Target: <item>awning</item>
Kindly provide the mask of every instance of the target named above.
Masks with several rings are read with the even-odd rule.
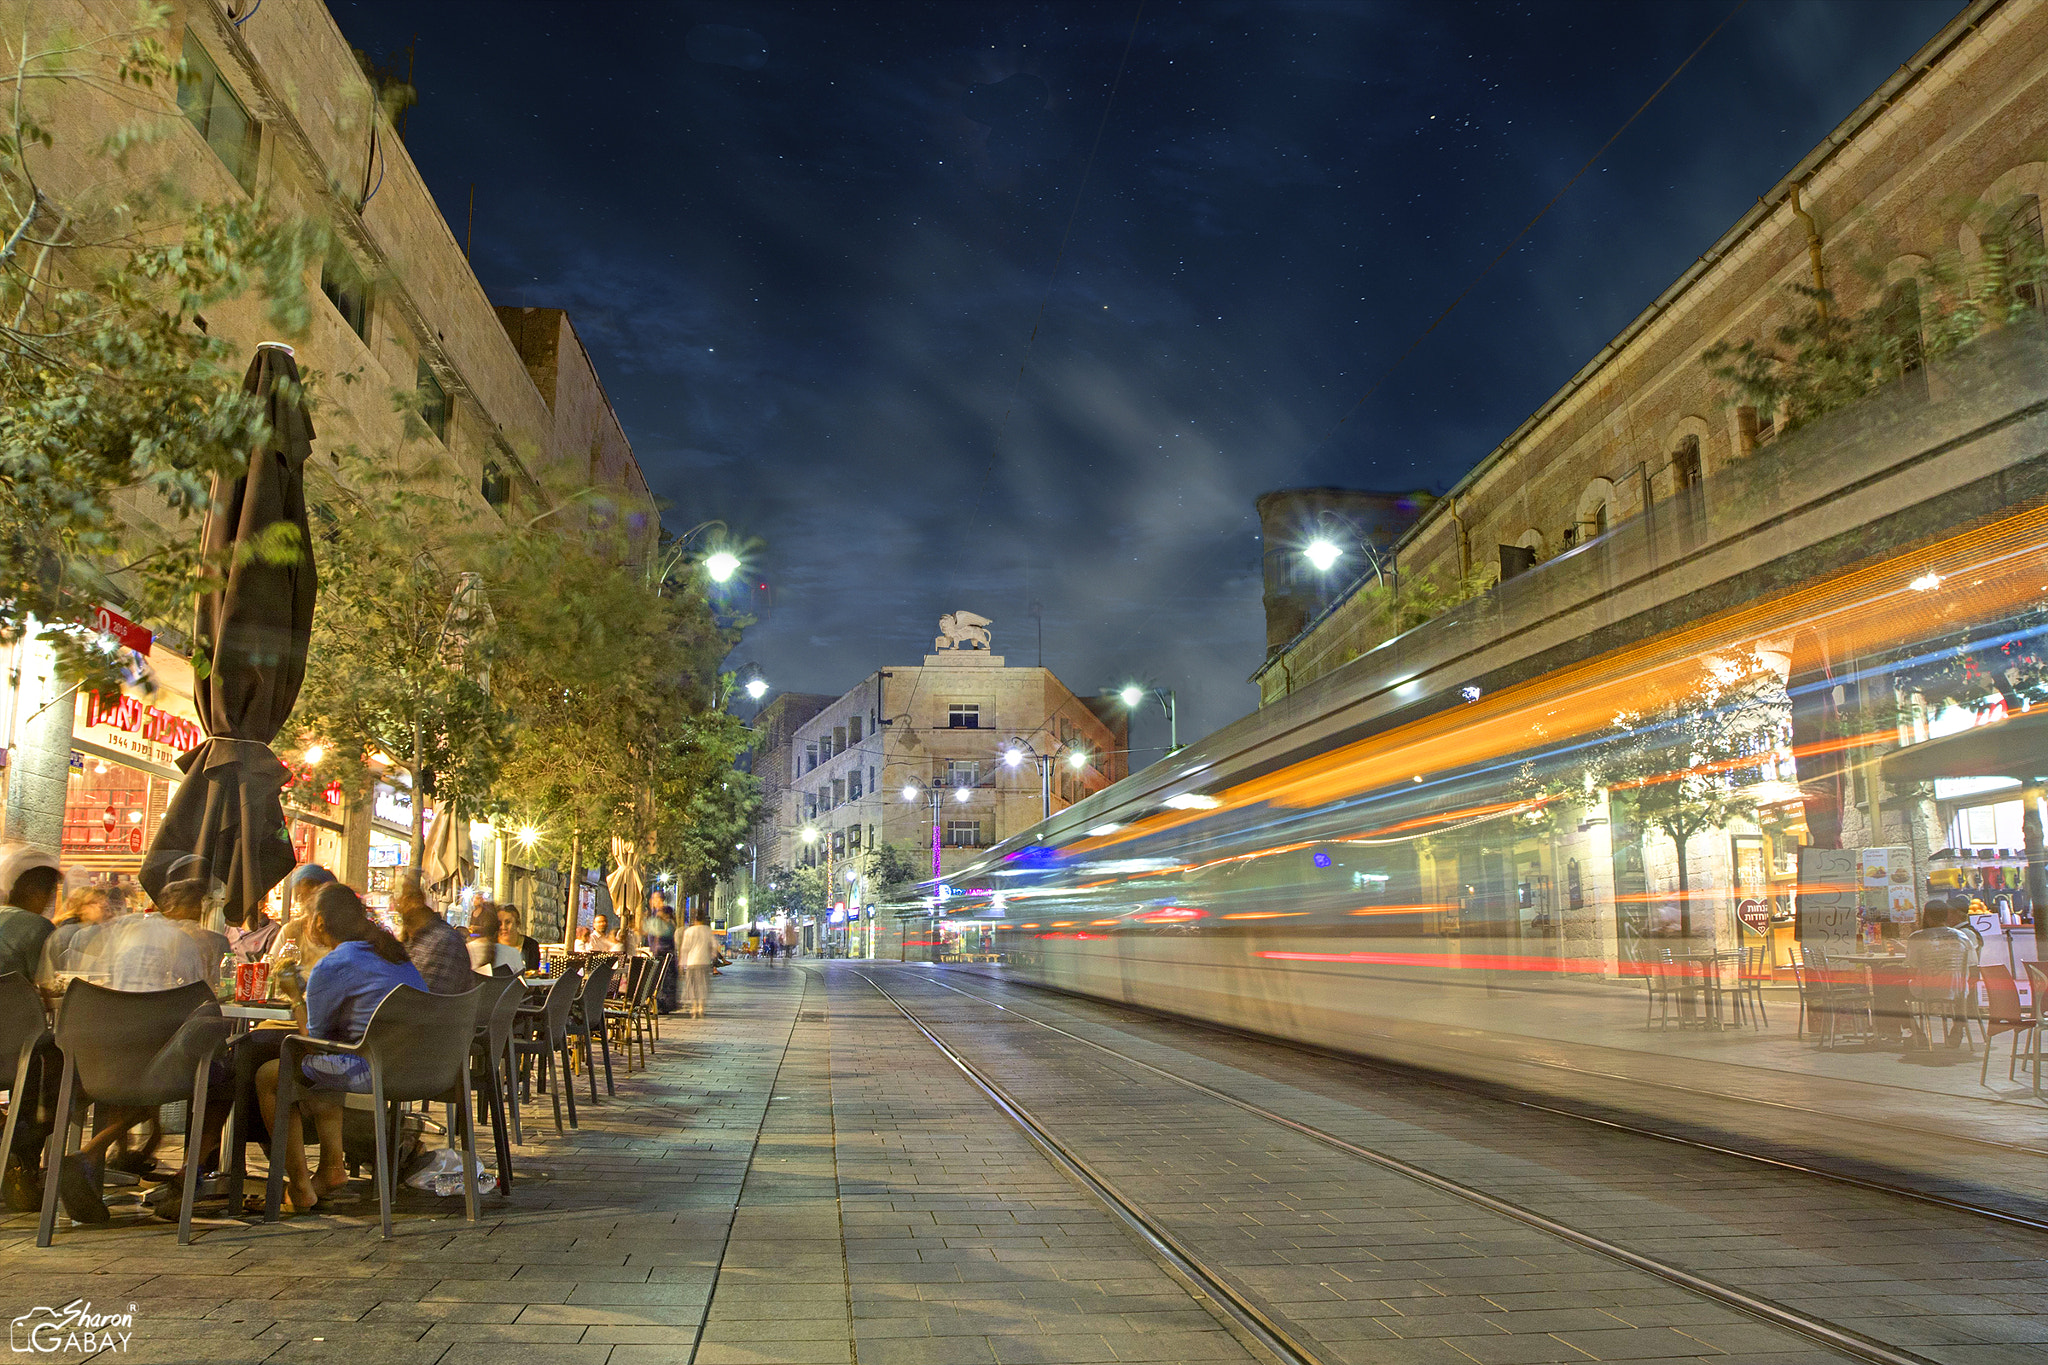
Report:
[[[2048,707],[1998,722],[1903,748],[1881,758],[1881,775],[1895,785],[1928,782],[1936,779],[2001,776],[2027,781],[2048,776]]]

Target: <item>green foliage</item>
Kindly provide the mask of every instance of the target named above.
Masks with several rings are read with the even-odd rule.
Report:
[[[828,902],[825,869],[819,866],[796,868],[781,867],[770,869],[757,891],[757,917],[770,917],[774,915],[801,916],[820,916],[825,914]]]
[[[286,336],[306,325],[306,269],[324,248],[321,232],[302,222],[278,219],[260,202],[190,205],[167,186],[139,182],[121,165],[127,148],[152,139],[151,127],[177,115],[171,98],[179,68],[160,39],[164,11],[145,8],[134,28],[92,41],[24,35],[0,77],[10,111],[0,130],[0,398],[0,641],[18,640],[35,621],[68,678],[107,687],[113,662],[95,636],[77,627],[107,600],[154,624],[184,624],[195,595],[214,584],[223,566],[201,563],[194,515],[205,512],[214,475],[236,473],[263,432],[259,404],[240,392],[241,368],[234,346],[203,331],[201,311],[252,293],[265,301],[270,324]],[[108,97],[140,110],[141,118],[94,149],[107,179],[70,202],[58,202],[40,179],[40,162],[58,135],[38,111],[55,95]],[[137,532],[137,511],[159,514],[159,534]]]
[[[332,472],[308,466],[319,589],[306,681],[289,730],[301,746],[318,741],[329,752],[321,771],[359,795],[370,779],[369,756],[381,752],[414,775],[417,791],[423,769],[434,773],[436,792],[475,812],[486,803],[510,744],[510,713],[485,684],[484,664],[498,647],[488,616],[468,607],[471,584],[462,567],[490,556],[498,536],[487,519],[429,468],[409,473],[350,449]]]
[[[895,844],[882,844],[875,850],[869,872],[873,903],[880,905],[900,904],[917,899],[917,885],[932,878],[929,853]]]
[[[2048,285],[2048,259],[2039,234],[1999,228],[1986,234],[1978,261],[1967,263],[1956,249],[1942,252],[1912,277],[1886,285],[1882,260],[1892,258],[1889,251],[1850,252],[1847,269],[1876,301],[1858,311],[1843,310],[1834,293],[1807,285],[1790,286],[1791,317],[1768,332],[1768,338],[1718,342],[1703,353],[1703,364],[1728,387],[1734,403],[1753,407],[1761,418],[1787,431],[1849,405],[1927,362],[1947,356],[1994,327],[2016,322],[2037,307]],[[1978,218],[2004,224],[2005,212],[1977,212]]]

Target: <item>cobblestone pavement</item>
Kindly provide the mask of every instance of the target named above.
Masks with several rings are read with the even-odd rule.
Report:
[[[872,973],[1234,1284],[1288,1323],[1330,1365],[1529,1365],[1568,1360],[1714,1359],[1753,1365],[1835,1359],[1800,1338],[1246,1115],[935,985],[947,980],[1350,1138],[1489,1187],[1575,1224],[1818,1312],[1947,1365],[1999,1365],[2048,1357],[2048,1277],[2028,1236],[1930,1209],[1612,1134],[1291,1052],[930,968],[742,964],[718,980],[711,1019],[668,1021],[652,1069],[618,1076],[618,1096],[582,1112],[582,1129],[557,1137],[544,1102],[531,1107],[512,1196],[486,1195],[482,1222],[464,1223],[459,1202],[406,1193],[392,1243],[376,1236],[374,1200],[268,1227],[217,1218],[189,1248],[127,1205],[110,1228],[60,1227],[55,1247],[37,1250],[29,1218],[0,1222],[0,1308],[7,1318],[84,1299],[99,1313],[133,1311],[132,1339],[112,1360],[437,1365],[667,1362],[910,1365],[1266,1360],[1043,1154],[862,979]]]

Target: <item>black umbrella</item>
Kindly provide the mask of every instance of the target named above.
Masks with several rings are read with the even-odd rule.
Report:
[[[299,390],[299,374],[289,348],[269,343],[259,347],[244,380],[244,392],[259,396],[265,406],[270,437],[252,452],[247,473],[229,482],[216,475],[201,543],[210,560],[224,563],[225,583],[198,603],[195,651],[195,704],[207,739],[178,760],[186,777],[172,798],[143,863],[139,880],[154,899],[171,880],[213,876],[227,885],[226,918],[236,924],[251,922],[268,892],[291,871],[295,863],[279,796],[290,774],[269,747],[292,710],[303,682],[316,593],[302,479],[314,432]],[[292,563],[274,564],[235,551],[256,541],[280,522],[297,527],[300,553]]]

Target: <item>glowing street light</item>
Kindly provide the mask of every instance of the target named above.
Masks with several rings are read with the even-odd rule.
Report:
[[[1313,567],[1319,572],[1328,572],[1344,555],[1343,548],[1327,540],[1319,539],[1310,543],[1303,552]]]
[[[763,678],[753,678],[745,684],[744,690],[751,699],[758,702],[765,694],[768,689],[768,684]]]
[[[539,831],[531,824],[521,825],[517,832],[516,839],[523,849],[531,850],[536,844],[539,838]]]
[[[964,803],[970,800],[971,794],[970,789],[964,786],[954,788],[954,792],[956,801]]]
[[[1135,707],[1139,705],[1145,696],[1143,690],[1134,685],[1129,685],[1120,690],[1120,698],[1127,707]]]
[[[916,801],[920,790],[913,784],[906,784],[901,790],[901,798],[906,803]]]
[[[1089,756],[1085,750],[1075,749],[1069,755],[1068,760],[1070,767],[1077,771],[1085,769],[1089,760]]]
[[[1125,706],[1134,710],[1144,702],[1148,695],[1158,700],[1166,714],[1169,725],[1169,738],[1168,755],[1178,752],[1176,702],[1175,694],[1171,689],[1145,688],[1135,684],[1127,684],[1116,694]]]
[[[801,832],[801,837],[804,843],[809,844],[815,843],[819,837],[819,831],[814,827],[806,826]]]
[[[316,766],[324,759],[325,753],[324,746],[314,743],[306,747],[303,753],[304,762],[309,766]]]
[[[703,561],[704,569],[714,582],[723,583],[730,580],[740,565],[740,559],[730,552],[721,550],[711,554]]]
[[[1013,769],[1021,765],[1024,759],[1025,755],[1022,749],[1013,745],[1005,750],[1001,758],[1005,766]]]

